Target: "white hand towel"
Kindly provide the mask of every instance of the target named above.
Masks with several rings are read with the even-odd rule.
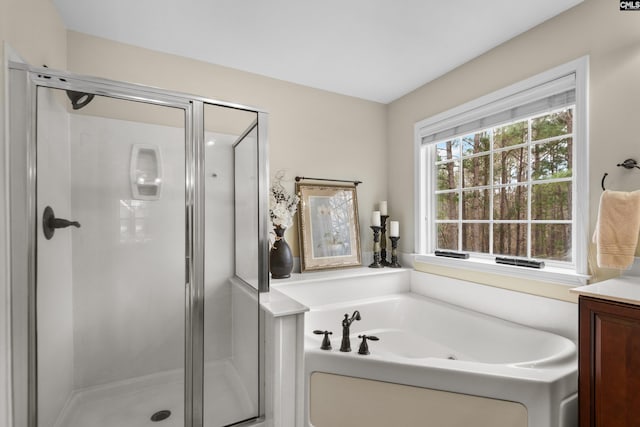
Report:
[[[602,268],[627,269],[632,265],[637,244],[640,227],[640,190],[632,192],[626,192],[605,190],[601,195],[597,222],[593,238],[597,246],[597,265]]]

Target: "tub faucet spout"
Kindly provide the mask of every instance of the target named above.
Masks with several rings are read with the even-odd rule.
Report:
[[[350,326],[353,321],[357,321],[361,320],[361,316],[359,311],[355,310],[350,319],[348,314],[345,314],[342,322],[343,332],[341,345],[340,350],[342,352],[349,352],[351,351],[349,334],[350,336]]]

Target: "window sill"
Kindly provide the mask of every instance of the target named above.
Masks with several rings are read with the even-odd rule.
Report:
[[[564,285],[569,287],[573,287],[586,285],[590,276],[582,274],[566,269],[548,266],[542,269],[537,269],[497,264],[493,260],[476,258],[462,259],[458,259],[442,257],[437,257],[431,254],[415,254],[415,262],[438,266],[472,271],[511,277],[536,281],[549,282]]]

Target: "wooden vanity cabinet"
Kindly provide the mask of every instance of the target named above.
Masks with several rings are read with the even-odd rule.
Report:
[[[640,306],[581,296],[579,300],[579,419],[580,427],[613,427],[640,426]]]

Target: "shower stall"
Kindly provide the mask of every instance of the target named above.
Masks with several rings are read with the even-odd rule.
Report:
[[[15,427],[116,427],[161,426],[210,427],[260,424],[264,414],[264,333],[259,310],[260,294],[268,290],[266,113],[259,109],[151,88],[12,63],[9,68],[10,132],[9,155],[13,397]]]

